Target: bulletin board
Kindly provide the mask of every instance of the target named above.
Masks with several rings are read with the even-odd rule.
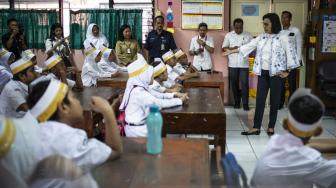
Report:
[[[336,15],[322,15],[322,39],[321,52],[324,53],[336,53]]]
[[[207,23],[208,27],[208,29],[222,29],[223,27],[224,9],[224,0],[182,0],[182,29],[198,29],[198,27],[199,23],[203,22]]]

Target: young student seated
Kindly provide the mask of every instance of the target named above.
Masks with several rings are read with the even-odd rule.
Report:
[[[153,81],[153,67],[148,65],[144,58],[141,54],[137,54],[137,60],[127,66],[129,78],[128,77],[126,89],[124,94],[122,102],[119,108],[121,111],[125,111],[125,122],[126,120],[125,132],[127,137],[147,137],[147,127],[145,123],[147,117],[149,113],[149,109],[150,105],[155,104],[162,108],[166,108],[181,105],[188,100],[187,95],[180,98],[160,99],[152,95],[148,90]]]
[[[75,97],[73,92],[69,90],[68,86],[58,80],[52,79],[53,80],[38,82],[33,88],[27,99],[31,114],[40,122],[41,134],[41,141],[44,146],[43,149],[39,155],[40,159],[53,155],[60,155],[73,160],[81,167],[85,170],[89,170],[99,165],[108,160],[112,160],[119,156],[122,152],[122,145],[114,113],[107,100],[93,96],[91,99],[91,104],[92,110],[102,114],[104,118],[106,127],[106,136],[105,140],[106,144],[99,141],[93,138],[89,139],[85,131],[71,127],[83,120],[83,110],[79,100]]]
[[[0,98],[0,113],[1,113],[9,117],[21,117],[28,111],[28,107],[26,103],[26,98],[28,95],[28,86],[32,81],[36,79],[38,75],[34,70],[34,66],[31,61],[24,58],[21,58],[15,62],[10,65],[11,70],[14,77],[6,84],[1,93]]]
[[[168,74],[166,65],[162,62],[160,58],[155,58],[154,61],[153,65],[155,66],[154,69],[154,77],[153,84],[150,85],[149,88],[157,92],[164,93],[168,93],[179,92],[181,87],[177,87],[167,88],[163,86],[163,82],[167,81],[168,79]],[[157,62],[158,61],[160,62]]]
[[[34,71],[40,74],[42,73],[43,69],[39,66],[37,64],[37,60],[36,55],[32,52],[34,51],[27,49],[29,50],[26,50],[21,53],[21,57],[24,58],[25,58],[33,62],[34,66]]]
[[[15,57],[14,53],[10,52],[3,48],[1,49],[0,50],[0,65],[6,68],[8,72],[11,72],[10,65],[11,64],[15,61]]]
[[[11,72],[8,72],[8,71],[4,66],[0,65],[0,95],[5,85],[11,80],[13,76]]]
[[[188,57],[187,56],[183,51],[182,49],[178,49],[175,53],[174,55],[176,59],[176,63],[177,62],[174,68],[174,71],[180,74],[186,73],[194,73],[195,76],[198,76],[198,74],[194,72],[197,72],[197,69],[188,61]]]
[[[113,74],[113,75],[117,73],[118,71],[118,67],[115,63],[117,60],[115,52],[111,49],[104,47],[103,46],[100,50],[102,54],[102,57],[99,63],[98,62],[98,67],[105,72]]]
[[[46,158],[39,162],[36,167],[32,176],[29,181],[29,188],[40,188],[45,187],[49,188],[53,187],[58,188],[98,188],[98,185],[89,172],[87,173],[85,172],[72,160],[59,155],[55,155]]]
[[[320,99],[310,93],[309,89],[300,88],[302,89],[297,89],[291,97],[288,106],[288,116],[285,120],[284,118],[283,127],[289,132],[283,135],[276,135],[272,136],[265,151],[259,159],[256,166],[251,182],[252,187],[263,187],[268,188],[272,187],[287,188],[291,187],[295,188],[304,187],[313,187],[313,185],[320,187],[336,187],[336,160],[327,160],[322,157],[320,152],[312,148],[305,146],[309,141],[312,136],[318,136],[322,133],[321,123],[323,114],[325,110],[324,106]]]
[[[83,85],[79,73],[75,74],[76,80],[76,81],[71,80],[66,77],[66,68],[62,59],[60,55],[54,54],[43,63],[44,65],[44,71],[42,71],[48,75],[43,75],[38,78],[31,83],[31,87],[37,83],[44,80],[56,79],[61,81],[66,84],[71,88],[80,90],[83,89]]]
[[[85,61],[83,66],[81,75],[82,81],[84,86],[87,87],[95,86],[98,78],[103,77],[114,77],[115,75],[108,72],[106,72],[99,68],[98,63],[99,62],[100,62],[102,54],[100,50],[98,50],[95,48],[89,47],[88,49],[87,47],[85,54],[86,56]]]

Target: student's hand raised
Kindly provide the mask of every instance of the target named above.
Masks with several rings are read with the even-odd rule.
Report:
[[[107,100],[97,96],[92,96],[91,98],[90,105],[93,111],[103,114],[103,115],[112,111],[112,109],[108,101]]]
[[[178,98],[180,98],[182,100],[183,104],[187,104],[187,103],[189,99],[188,95],[186,94],[182,94],[182,96]]]

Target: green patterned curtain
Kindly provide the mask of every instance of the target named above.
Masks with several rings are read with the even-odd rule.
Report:
[[[86,37],[86,29],[90,23],[95,23],[99,26],[101,31],[108,39],[110,44],[109,48],[114,48],[118,38],[118,32],[120,27],[124,24],[130,25],[132,32],[133,38],[137,39],[141,47],[142,41],[142,10],[134,9],[127,9],[123,10],[119,9],[95,9],[93,10],[88,10],[70,11],[70,18],[71,48],[79,49],[83,48],[83,43]]]
[[[50,32],[51,25],[59,21],[58,15],[58,11],[54,10],[38,10],[34,9],[30,10],[18,10],[0,9],[0,32],[1,36],[8,32],[7,20],[11,18],[16,18],[21,25],[23,26],[25,35],[27,40],[27,44],[28,48],[43,49],[45,48],[45,39],[49,36]]]

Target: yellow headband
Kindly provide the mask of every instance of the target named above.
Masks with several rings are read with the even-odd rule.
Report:
[[[45,62],[45,64],[46,66],[48,70],[49,70],[59,63],[60,61],[61,63],[62,59],[60,56],[56,55],[55,55],[51,57]]]
[[[0,134],[0,159],[6,155],[10,149],[13,142],[14,142],[16,134],[16,130],[13,124],[12,120],[8,119],[9,118],[4,118],[4,124],[3,128],[4,130],[2,134],[1,136]]]
[[[173,57],[174,57],[174,54],[171,54],[165,57],[163,57],[164,62],[166,62]]]
[[[158,76],[163,73],[166,69],[166,67],[161,61],[161,63],[157,65],[154,69],[154,78]]]
[[[129,78],[134,77],[140,74],[145,71],[146,71],[149,66],[147,63],[145,64],[144,65],[144,66],[137,70],[133,72],[129,73]]]
[[[14,75],[31,66],[33,66],[33,62],[29,60],[23,59],[21,59],[17,61],[10,65],[11,70],[13,74]]]
[[[91,49],[86,51],[85,54],[85,56],[87,56],[93,53],[96,49],[97,48],[91,48]]]
[[[308,131],[304,131],[300,130],[295,127],[288,121],[288,126],[289,130],[297,136],[301,137],[302,138],[310,137],[314,135],[316,128],[312,130]]]
[[[176,58],[177,59],[186,54],[180,49],[181,50],[179,50],[174,54]]]
[[[59,103],[60,104],[62,102],[66,95],[68,91],[68,86],[65,84],[57,80],[53,79],[51,79],[50,83],[47,89],[41,98],[35,105],[31,110],[31,114],[39,120],[39,122],[43,122],[48,120],[56,111]]]

